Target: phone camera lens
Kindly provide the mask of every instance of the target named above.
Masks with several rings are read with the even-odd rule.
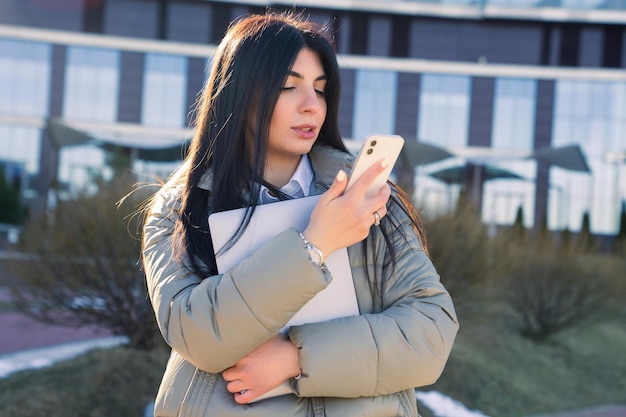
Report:
[[[367,154],[369,155],[373,153],[373,148],[372,150],[371,148],[367,150]]]
[[[371,142],[371,146],[374,146],[378,143],[376,142],[378,141],[374,140],[372,141]]]

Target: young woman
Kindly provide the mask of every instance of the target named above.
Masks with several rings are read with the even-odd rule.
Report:
[[[163,338],[173,348],[155,403],[155,416],[417,416],[414,387],[432,384],[442,372],[458,328],[454,307],[425,251],[423,235],[416,212],[395,186],[386,185],[370,198],[364,193],[388,162],[383,161],[368,170],[350,190],[344,193],[353,158],[342,143],[338,128],[339,71],[334,50],[322,29],[293,15],[269,14],[244,18],[231,26],[219,47],[198,110],[195,136],[184,164],[153,198],[144,228],[143,260],[149,292]],[[226,273],[218,274],[208,226],[209,213],[243,207],[251,214],[263,201],[322,194],[304,230],[287,229]],[[285,337],[279,332],[292,316],[333,279],[322,260],[340,247],[348,250],[360,315],[291,327]],[[255,402],[251,401],[289,380],[294,393]]]

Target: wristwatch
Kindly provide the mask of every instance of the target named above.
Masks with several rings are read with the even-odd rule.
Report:
[[[323,265],[324,259],[322,251],[313,245],[306,239],[302,233],[298,233],[303,241],[312,262],[324,269]]]

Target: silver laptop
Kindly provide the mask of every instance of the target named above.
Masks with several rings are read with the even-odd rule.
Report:
[[[256,208],[248,227],[235,245],[225,251],[219,251],[233,235],[242,221],[246,209],[238,209],[214,213],[209,216],[209,225],[214,248],[218,255],[216,259],[219,274],[229,270],[241,260],[250,255],[264,243],[290,227],[302,231],[307,226],[310,215],[320,196],[311,196],[302,198],[261,205]],[[325,263],[333,278],[330,284],[307,303],[288,323],[285,331],[292,325],[324,321],[334,318],[358,314],[358,308],[347,251],[344,247],[327,257]]]
[[[320,196],[312,196],[257,206],[248,227],[237,242],[226,251],[219,251],[233,235],[242,221],[246,209],[238,209],[214,213],[209,216],[209,223],[214,249],[218,254],[216,258],[219,273],[227,272],[240,261],[251,254],[264,243],[290,227],[302,231],[307,226],[310,215]],[[325,321],[335,318],[350,316],[359,314],[354,286],[347,251],[344,247],[328,256],[325,263],[333,278],[330,284],[316,295],[296,313],[281,331],[286,332],[290,326]],[[289,384],[285,383],[253,401],[254,402],[273,397],[293,393]]]

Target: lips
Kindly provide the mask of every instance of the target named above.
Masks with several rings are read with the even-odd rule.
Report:
[[[305,124],[307,125],[300,125],[292,127],[292,130],[299,136],[306,139],[310,139],[315,137],[316,135],[316,127],[317,126]]]

